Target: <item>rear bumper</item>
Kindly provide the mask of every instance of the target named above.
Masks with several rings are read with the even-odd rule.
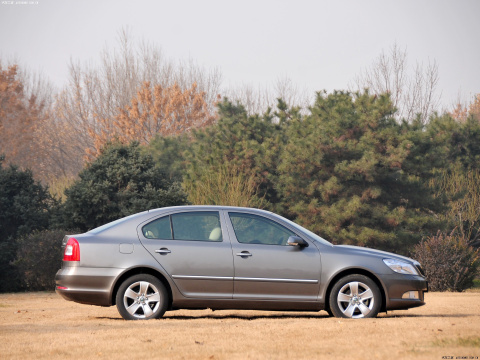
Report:
[[[382,280],[386,289],[386,310],[398,310],[411,308],[425,305],[424,297],[424,293],[428,291],[428,284],[424,277],[419,276],[397,274],[393,275],[382,276]],[[402,298],[408,292],[416,292],[416,298]]]
[[[114,282],[124,269],[108,268],[99,268],[77,267],[64,267],[58,271],[55,277],[56,287],[56,293],[63,297],[64,299],[80,303],[93,305],[108,306],[112,305],[112,296],[111,291]]]

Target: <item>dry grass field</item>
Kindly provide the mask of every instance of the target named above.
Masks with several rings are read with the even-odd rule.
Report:
[[[480,359],[480,292],[476,290],[463,293],[426,293],[427,306],[405,311],[388,312],[375,319],[357,320],[345,320],[327,317],[325,312],[311,313],[262,312],[258,311],[168,311],[161,320],[135,322],[122,320],[114,307],[104,308],[78,304],[66,301],[53,293],[0,294],[0,359],[149,359],[337,359],[440,359],[445,358]]]

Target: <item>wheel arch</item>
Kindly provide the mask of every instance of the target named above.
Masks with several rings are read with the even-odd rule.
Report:
[[[380,312],[385,312],[387,304],[386,303],[386,294],[385,289],[382,283],[378,277],[372,272],[362,268],[348,268],[350,269],[345,269],[336,274],[330,280],[327,287],[326,291],[324,295],[325,303],[325,309],[330,309],[329,298],[330,300],[330,294],[333,287],[337,281],[346,276],[356,274],[362,275],[366,276],[376,283],[380,291],[382,298],[382,304]]]
[[[111,295],[111,305],[116,305],[116,296],[119,288],[124,281],[128,278],[135,275],[144,274],[148,274],[153,276],[157,278],[162,282],[166,289],[168,294],[169,302],[167,310],[171,309],[173,300],[171,285],[163,274],[157,270],[149,267],[136,267],[128,270],[123,273],[116,279]]]

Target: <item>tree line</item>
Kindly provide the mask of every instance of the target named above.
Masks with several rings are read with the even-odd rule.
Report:
[[[467,106],[459,105],[449,112],[432,112],[432,104],[394,96],[389,89],[317,92],[314,98],[300,105],[286,96],[253,108],[241,102],[249,98],[218,96],[220,75],[215,71],[205,71],[193,64],[171,64],[156,49],[144,46],[140,57],[124,36],[119,58],[106,51],[99,69],[71,64],[71,83],[52,100],[48,87],[38,85],[45,91],[36,91],[27,86],[17,65],[0,68],[0,157],[0,291],[33,290],[51,287],[54,271],[59,267],[61,234],[86,231],[123,216],[155,207],[186,204],[210,204],[259,207],[276,212],[303,225],[334,243],[373,247],[421,258],[434,270],[439,261],[448,263],[456,259],[455,277],[449,282],[439,281],[438,289],[461,289],[470,286],[479,266],[478,249],[480,241],[480,94]],[[397,69],[406,56],[394,47],[391,52],[396,65],[389,70],[384,53],[377,78]],[[435,66],[428,66],[423,89],[431,100],[436,83]],[[421,97],[421,91],[414,87],[411,96]],[[401,113],[402,101],[407,105]],[[413,104],[420,104],[417,113]]]

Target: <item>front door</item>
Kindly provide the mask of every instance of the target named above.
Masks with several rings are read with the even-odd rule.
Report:
[[[224,237],[221,223],[218,211],[189,211],[172,214],[158,218],[141,227],[138,232],[143,245],[155,258],[158,262],[170,275],[180,291],[185,297],[200,298],[232,298],[233,290],[233,263],[231,246],[229,239]]]
[[[229,232],[233,232],[232,247],[235,271],[234,282],[234,299],[280,300],[282,299],[298,301],[314,301],[318,298],[320,279],[320,255],[317,247],[310,243],[308,247],[291,246],[287,244],[288,237],[298,235],[276,221],[263,216],[242,212],[228,212]]]

